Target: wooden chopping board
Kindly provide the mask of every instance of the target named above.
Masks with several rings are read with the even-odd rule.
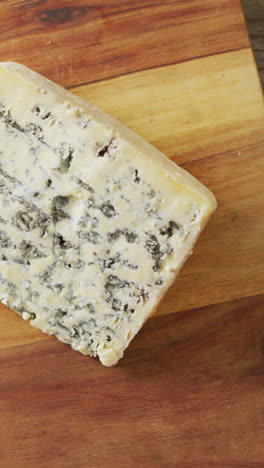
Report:
[[[219,206],[175,284],[169,291],[157,312],[135,339],[118,366],[110,369],[103,368],[96,360],[85,357],[31,327],[6,307],[0,304],[0,466],[4,468],[67,467],[199,467],[264,467],[264,461],[264,290],[264,203],[263,180],[264,158],[263,105],[261,90],[239,0],[121,0],[117,1],[81,0],[75,2],[56,0],[3,0],[0,11],[0,59],[21,62],[72,90],[121,120],[202,181],[215,193]]]

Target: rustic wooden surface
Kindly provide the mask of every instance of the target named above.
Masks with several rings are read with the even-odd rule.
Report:
[[[116,468],[145,467],[193,467],[197,468],[264,467],[264,333],[263,329],[264,301],[264,216],[263,174],[264,164],[263,103],[260,85],[240,5],[237,0],[133,1],[125,0],[102,2],[98,0],[80,0],[76,6],[73,2],[49,0],[23,1],[3,0],[0,11],[0,60],[20,61],[60,83],[109,112],[146,138],[211,188],[218,199],[219,207],[199,241],[192,257],[160,306],[156,317],[151,318],[126,352],[126,356],[115,369],[105,369],[95,360],[83,356],[64,345],[32,328],[6,307],[0,305],[0,466],[4,468],[81,467],[96,468],[102,465]]]

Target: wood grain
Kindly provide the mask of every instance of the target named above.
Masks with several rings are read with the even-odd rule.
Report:
[[[225,301],[243,296],[249,296],[263,292],[264,262],[263,238],[264,234],[264,219],[261,215],[257,220],[255,214],[263,212],[263,183],[264,161],[263,157],[264,137],[263,129],[264,115],[262,96],[251,50],[243,50],[194,60],[184,63],[134,74],[74,89],[76,93],[112,114],[156,146],[213,190],[219,203],[219,207],[196,246],[193,256],[188,262],[156,313],[164,314],[208,304]]]
[[[6,0],[1,3],[0,54],[1,60],[15,60],[35,69],[66,87],[109,78],[139,70],[153,68],[190,59],[195,56],[199,57],[230,50],[243,48],[249,45],[242,12],[239,6],[239,0],[223,0],[219,3],[214,0],[189,0],[185,1],[165,0],[118,0],[109,0],[105,3],[98,0],[79,0],[76,6],[71,0],[50,0],[28,1]]]
[[[137,466],[149,468],[251,468],[264,466],[264,396],[264,334],[263,330],[264,292],[264,220],[263,171],[264,167],[263,104],[261,89],[239,1],[193,0],[125,0],[101,2],[97,0],[71,2],[67,0],[3,0],[0,11],[0,60],[20,61],[51,78],[115,116],[197,177],[216,193],[219,206],[175,284],[169,291],[158,310],[159,316],[151,318],[129,347],[124,358],[117,367],[109,369],[32,328],[12,311],[0,304],[0,466],[4,468],[70,468],[107,466],[115,468],[133,468]]]
[[[25,467],[90,467],[107,466],[132,468],[138,465],[144,467],[248,467],[263,467],[263,422],[264,410],[263,387],[264,382],[263,329],[263,295],[249,299],[242,299],[227,303],[151,319],[133,342],[124,360],[115,368],[105,369],[96,361],[72,352],[68,346],[60,344],[53,338],[24,346],[15,346],[1,351],[0,414],[5,427],[0,433],[1,461],[4,468]]]

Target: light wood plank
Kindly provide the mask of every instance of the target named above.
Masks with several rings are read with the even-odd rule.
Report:
[[[191,61],[186,63],[139,73],[78,88],[74,92],[113,115],[148,140],[206,184],[216,195],[219,206],[194,251],[193,257],[189,260],[157,312],[162,314],[228,300],[242,296],[249,296],[263,292],[263,268],[264,260],[263,237],[264,230],[263,205],[263,176],[264,164],[263,151],[264,137],[263,130],[264,118],[262,94],[251,50],[244,50]]]

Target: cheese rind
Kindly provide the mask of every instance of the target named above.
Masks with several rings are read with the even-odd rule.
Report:
[[[19,313],[33,325],[67,343],[82,353],[98,357],[104,365],[112,366],[122,357],[124,350],[157,305],[191,251],[194,244],[209,217],[216,207],[215,199],[211,192],[185,171],[172,162],[157,150],[118,122],[59,86],[21,65],[9,62],[0,65],[0,300]]]

